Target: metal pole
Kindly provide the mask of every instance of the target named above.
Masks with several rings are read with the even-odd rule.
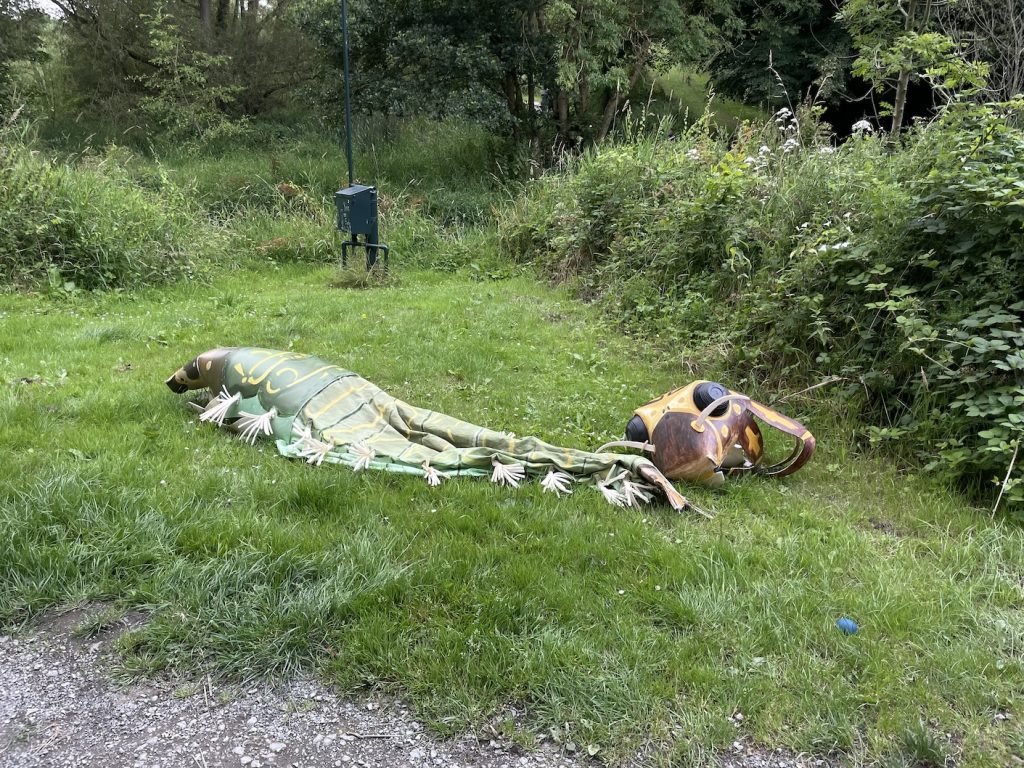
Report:
[[[353,186],[352,122],[351,107],[349,65],[349,44],[347,14],[347,0],[341,0],[341,20],[343,35],[343,60],[344,82],[345,114],[346,146],[346,151],[348,171],[348,179],[349,187]]]

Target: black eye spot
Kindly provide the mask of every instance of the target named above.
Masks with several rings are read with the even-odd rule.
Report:
[[[198,358],[195,358],[184,366],[183,369],[186,375],[190,379],[195,380],[200,378],[200,373],[198,363]]]
[[[639,442],[647,442],[649,437],[647,428],[643,421],[638,415],[634,415],[627,424],[625,434],[627,440]]]
[[[694,403],[701,411],[719,398],[729,394],[729,390],[722,385],[714,382],[705,382],[697,387],[694,392]],[[716,417],[724,415],[728,409],[728,403],[722,403],[712,411],[710,415]]]

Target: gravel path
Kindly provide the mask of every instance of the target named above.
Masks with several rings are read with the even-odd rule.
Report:
[[[321,682],[305,678],[280,687],[253,686],[245,690],[212,684],[177,685],[161,680],[123,687],[110,680],[110,645],[119,632],[109,632],[91,639],[76,638],[71,631],[90,614],[86,610],[50,617],[30,633],[15,637],[0,635],[0,768],[156,768],[161,767],[242,768],[580,768],[598,763],[564,754],[552,743],[526,754],[508,742],[468,734],[454,741],[441,741],[428,734],[409,709],[397,701],[379,697],[360,700],[339,697]],[[824,764],[780,753],[768,753],[738,743],[722,760],[723,768],[799,768]]]

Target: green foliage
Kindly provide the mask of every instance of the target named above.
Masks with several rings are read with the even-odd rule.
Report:
[[[387,114],[423,113],[439,118],[461,118],[479,122],[494,131],[533,139],[555,135],[565,144],[605,137],[628,94],[653,68],[693,62],[708,50],[713,32],[702,9],[684,0],[624,3],[607,0],[517,0],[511,3],[492,0],[469,0],[441,5],[377,0],[359,0],[352,4],[352,45],[357,106]],[[338,62],[342,43],[336,28],[337,4],[321,1],[307,23]]]
[[[141,109],[141,98],[147,97],[158,123],[189,134],[217,122],[211,105],[233,117],[262,115],[285,106],[306,105],[306,90],[323,71],[315,57],[313,41],[298,31],[295,8],[304,4],[285,0],[260,3],[243,0],[211,0],[198,3],[184,3],[165,0],[63,0],[60,4],[64,37],[63,55],[68,63],[68,103],[62,105],[61,116],[74,119],[83,111],[91,117],[118,114],[126,125],[148,116]],[[178,119],[173,112],[181,107],[191,112]]]
[[[732,145],[714,140],[698,127],[676,142],[646,141],[587,154],[565,175],[548,175],[502,222],[506,250],[539,263],[552,275],[573,279],[580,292],[599,299],[630,330],[678,340],[698,361],[717,351],[728,360],[737,387],[800,388],[838,377],[873,441],[883,442],[976,491],[999,487],[1024,432],[1020,411],[1024,398],[1022,311],[1024,307],[1024,134],[1011,123],[1020,106],[961,108],[915,134],[895,153],[879,140],[863,135],[837,148],[817,137],[812,117],[781,114],[764,129],[743,131]],[[1019,464],[1002,500],[1019,511],[1022,499]]]
[[[240,89],[236,86],[216,85],[210,77],[216,69],[225,67],[231,62],[227,56],[212,55],[194,47],[182,36],[177,25],[161,4],[151,14],[144,17],[151,53],[152,72],[140,78],[147,88],[147,94],[140,99],[140,106],[155,124],[166,133],[166,139],[173,143],[205,142],[238,137],[245,126],[229,119],[223,110],[232,103]]]
[[[162,176],[159,190],[145,193],[132,182],[125,154],[113,147],[101,155],[86,155],[72,162],[49,159],[29,148],[10,126],[0,142],[0,278],[5,285],[47,285],[58,291],[101,288],[124,288],[200,276],[203,264],[216,257],[220,248],[215,230],[197,220],[180,190]]]
[[[907,7],[882,0],[849,0],[842,7],[838,17],[848,30],[857,56],[853,64],[852,72],[870,83],[879,93],[895,85],[894,103],[891,108],[894,120],[894,130],[900,130],[908,85],[911,80],[924,78],[941,91],[973,95],[983,88],[989,64],[967,59],[963,47],[945,34],[937,30],[936,0],[909,0]]]
[[[834,102],[844,95],[849,66],[850,38],[845,28],[834,20],[837,5],[830,0],[737,0],[725,6],[725,13],[716,19],[725,40],[711,60],[708,68],[719,91],[747,103],[778,107],[803,98],[811,91],[818,98]]]
[[[11,69],[15,63],[39,58],[41,37],[45,23],[45,15],[26,0],[0,0],[0,115],[12,106],[13,89]]]
[[[645,110],[655,119],[668,118],[668,123],[658,128],[682,132],[692,123],[700,119],[706,110],[710,111],[712,127],[730,134],[736,131],[745,120],[762,121],[766,115],[762,110],[734,100],[720,96],[715,90],[719,84],[711,84],[708,75],[676,67],[654,75],[653,82],[644,82],[634,102],[644,103],[649,97],[649,103],[644,104]]]

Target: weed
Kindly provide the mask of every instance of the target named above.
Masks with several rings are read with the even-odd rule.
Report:
[[[113,606],[107,606],[101,610],[91,614],[73,629],[72,634],[77,637],[91,639],[96,637],[119,624],[126,614],[126,610]]]

